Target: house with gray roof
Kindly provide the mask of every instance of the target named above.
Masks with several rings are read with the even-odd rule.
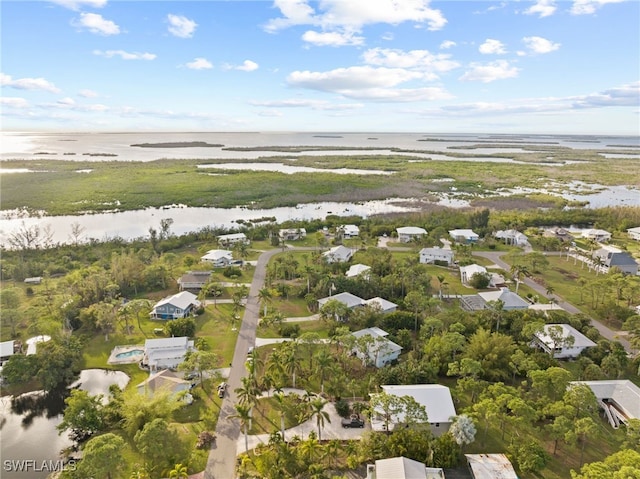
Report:
[[[328,263],[335,263],[348,262],[352,257],[354,253],[353,249],[340,245],[330,249],[322,254],[322,255]]]
[[[615,268],[619,269],[622,273],[633,275],[638,273],[639,266],[635,259],[627,252],[612,246],[604,245],[593,253],[593,257],[598,260],[608,269]]]
[[[527,236],[519,231],[514,229],[507,230],[500,230],[494,233],[494,237],[502,241],[507,245],[520,246],[526,246],[529,244]]]
[[[352,334],[356,339],[364,337],[371,338],[354,347],[353,353],[364,362],[362,364],[370,364],[378,368],[383,367],[393,361],[397,360],[402,351],[402,347],[386,338],[388,332],[376,327],[372,327],[353,332]]]
[[[402,456],[377,460],[376,459],[375,464],[367,464],[367,479],[444,479],[445,477],[443,469],[427,467],[422,463]]]
[[[640,419],[640,388],[629,380],[597,380],[593,381],[574,381],[569,385],[580,384],[588,386],[592,391],[613,427],[617,428],[620,423],[627,424],[630,419]]]
[[[190,290],[188,289],[198,290],[202,289],[209,281],[211,277],[212,271],[189,271],[184,274],[177,280],[180,290]]]
[[[557,359],[576,358],[587,348],[596,346],[596,343],[591,340],[570,325],[568,324],[546,324],[543,329],[534,335],[534,346],[537,346]]]
[[[489,305],[488,303],[500,301],[502,304],[502,310],[528,309],[529,303],[517,294],[510,291],[506,286],[494,291],[481,292],[477,294]],[[488,305],[485,309],[489,309]]]
[[[397,311],[397,304],[387,300],[380,297],[375,297],[364,301],[364,305],[377,309],[381,312],[385,314],[391,313]]]
[[[457,243],[464,244],[472,244],[477,243],[479,239],[479,235],[470,229],[452,229],[454,230],[449,230],[449,234],[453,241]]]
[[[186,317],[192,314],[192,312],[200,306],[200,302],[195,294],[187,291],[183,291],[176,294],[165,298],[155,304],[150,314],[151,319],[170,320]]]
[[[359,276],[363,278],[368,279],[370,274],[371,267],[363,264],[355,264],[350,267],[345,274],[345,276],[350,278],[354,278]]]
[[[493,453],[489,454],[464,454],[473,479],[519,479],[511,463],[505,454],[501,453]]]
[[[365,300],[359,297],[347,292],[344,292],[320,299],[318,301],[319,308],[321,308],[328,302],[332,300],[338,301],[344,304],[347,308],[352,309],[366,305],[365,304]]]

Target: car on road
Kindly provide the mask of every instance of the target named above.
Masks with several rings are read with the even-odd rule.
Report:
[[[222,382],[218,387],[217,389],[219,398],[223,398],[225,394],[227,388],[227,384],[226,382]]]
[[[350,418],[346,419],[342,419],[341,423],[343,428],[363,428],[365,423],[364,422],[358,415],[351,415]]]

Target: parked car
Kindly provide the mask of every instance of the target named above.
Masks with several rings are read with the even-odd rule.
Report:
[[[363,420],[357,415],[351,415],[350,418],[346,419],[342,419],[341,423],[343,428],[363,428],[364,426],[364,420]]]
[[[226,382],[222,382],[218,387],[217,389],[219,398],[223,398],[225,394],[227,388],[227,384]]]

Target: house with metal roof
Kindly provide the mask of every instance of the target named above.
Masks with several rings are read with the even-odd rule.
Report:
[[[630,238],[635,240],[640,241],[640,227],[633,227],[635,228],[631,228],[627,229],[627,232]]]
[[[279,238],[284,241],[293,241],[302,239],[306,238],[307,233],[305,228],[287,228],[279,230]]]
[[[372,327],[353,332],[352,335],[356,338],[368,337],[372,339],[366,341],[359,347],[354,347],[353,352],[357,357],[363,361],[363,364],[369,364],[373,365],[377,368],[381,368],[395,360],[397,360],[402,351],[402,347],[386,338],[388,332],[376,327]]]
[[[347,308],[351,309],[365,305],[365,300],[359,297],[347,292],[344,292],[320,299],[318,301],[319,308],[322,308],[325,304],[331,300],[335,300],[340,302],[344,304]]]
[[[232,246],[239,243],[249,244],[249,240],[244,233],[236,233],[232,234],[227,234],[218,236],[218,243],[223,246]]]
[[[421,238],[427,235],[427,231],[420,227],[408,226],[406,227],[400,227],[396,229],[398,237],[398,241],[402,243],[407,243]]]
[[[322,254],[322,255],[328,263],[335,263],[348,262],[352,257],[354,253],[353,249],[340,245],[330,249]]]
[[[348,239],[354,238],[359,236],[359,228],[357,225],[349,224],[347,225],[343,225],[338,227],[342,234],[343,238]]]
[[[575,381],[570,383],[570,385],[579,384],[586,385],[591,389],[612,426],[616,428],[621,424],[628,424],[630,419],[640,419],[640,388],[629,380],[596,380],[594,381]]]
[[[424,248],[420,250],[419,255],[419,262],[425,264],[432,264],[436,262],[436,261],[450,265],[454,262],[454,251],[449,248],[432,247],[430,248]]]
[[[209,263],[214,267],[219,268],[225,267],[230,265],[233,259],[232,251],[228,250],[222,250],[217,249],[213,250],[209,250],[206,254],[201,257],[201,261]]]
[[[466,244],[470,244],[477,243],[479,239],[479,235],[474,232],[473,230],[469,229],[452,229],[454,230],[449,230],[449,234],[453,241],[457,243]]]
[[[612,236],[610,232],[600,229],[587,229],[581,232],[581,237],[583,238],[593,240],[597,242],[605,242],[610,240]]]
[[[511,291],[506,286],[494,291],[479,292],[478,295],[486,304],[485,309],[488,309],[490,303],[500,301],[502,304],[502,310],[528,309],[529,303],[517,294]]]
[[[376,460],[374,464],[367,464],[367,479],[444,479],[445,477],[443,469],[427,467],[422,463],[402,456],[398,457]]]
[[[615,247],[607,245],[604,245],[593,253],[593,257],[599,261],[608,269],[615,268],[626,274],[635,275],[638,273],[639,266],[633,256],[627,252]]]
[[[195,294],[187,291],[183,291],[177,294],[164,298],[155,304],[150,314],[151,319],[171,320],[189,316],[194,310],[200,306],[200,302]]]
[[[174,337],[170,338],[146,339],[144,346],[144,353],[142,365],[148,367],[152,371],[175,368],[182,362],[183,362],[187,352],[194,349],[194,341],[186,337]]]
[[[576,358],[587,348],[596,346],[596,343],[591,340],[570,325],[568,324],[545,324],[542,330],[534,335],[534,341],[533,345],[538,347],[558,359],[572,358]]]
[[[380,297],[375,297],[364,301],[364,305],[377,309],[381,312],[385,314],[391,313],[397,311],[397,304],[387,300]]]
[[[190,382],[178,377],[178,376],[166,368],[162,370],[151,374],[147,379],[136,386],[137,392],[148,396],[152,396],[157,392],[165,392],[171,395],[177,394],[183,391],[189,391],[191,387]]]
[[[355,264],[350,267],[345,274],[346,277],[353,278],[360,276],[368,280],[371,268],[372,267],[362,264]]]
[[[527,236],[519,231],[514,229],[507,230],[500,230],[494,233],[494,237],[502,241],[507,245],[520,246],[525,246],[529,244]]]
[[[209,281],[211,277],[212,271],[189,271],[182,275],[177,281],[178,284],[181,291],[191,289],[195,290],[199,290],[203,288]]]
[[[473,478],[474,479],[519,479],[511,463],[504,453],[493,454],[465,454],[468,466]]]

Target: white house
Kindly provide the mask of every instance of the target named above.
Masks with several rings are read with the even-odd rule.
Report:
[[[357,225],[350,224],[346,225],[343,225],[338,228],[342,231],[342,234],[343,238],[348,239],[356,237],[360,236],[359,235],[359,228]]]
[[[364,306],[365,302],[363,299],[350,293],[346,292],[343,292],[338,294],[331,296],[319,299],[318,302],[320,308],[322,308],[325,304],[331,300],[335,300],[342,303],[350,309],[361,306]]]
[[[521,246],[526,246],[529,244],[528,237],[524,234],[514,229],[507,230],[501,230],[494,233],[495,238],[503,241],[506,245]]]
[[[452,239],[457,243],[469,244],[476,243],[479,239],[479,235],[474,232],[470,229],[452,229],[454,230],[449,230],[449,234]]]
[[[4,363],[10,359],[10,357],[14,355],[15,349],[15,345],[14,347],[15,341],[12,340],[0,342],[0,366],[4,365]]]
[[[454,254],[453,250],[449,248],[432,247],[430,248],[424,248],[420,250],[419,255],[419,259],[420,263],[427,264],[432,264],[437,261],[446,263],[447,265],[451,265],[454,260]]]
[[[305,228],[290,228],[286,229],[279,229],[279,238],[284,241],[291,241],[298,240],[306,238],[307,233]]]
[[[633,227],[635,228],[631,228],[627,229],[627,232],[630,238],[635,240],[640,241],[640,227]]]
[[[184,274],[177,280],[179,287],[181,291],[187,289],[192,289],[196,290],[201,289],[209,282],[212,272],[213,271],[189,271]]]
[[[435,436],[439,436],[448,431],[452,423],[452,418],[457,415],[455,409],[449,388],[445,386],[436,384],[417,384],[413,385],[382,385],[381,387],[385,393],[401,397],[406,396],[410,396],[419,404],[425,407],[431,431]],[[374,411],[371,421],[373,430],[380,431],[385,430],[385,419],[380,411]],[[392,416],[390,428],[392,428],[397,424],[403,422],[405,414],[402,413]]]
[[[195,294],[187,291],[183,291],[176,294],[165,298],[156,303],[150,313],[151,319],[161,319],[168,320],[181,318],[189,316],[194,310],[200,306],[200,302]]]
[[[396,229],[398,237],[398,241],[402,243],[407,243],[420,238],[427,235],[427,231],[420,227],[406,226],[408,227],[400,227]]]
[[[40,335],[28,339],[24,342],[27,344],[27,350],[26,355],[31,355],[36,354],[37,350],[37,344],[50,341],[51,337],[47,335]]]
[[[223,246],[231,246],[240,243],[249,244],[249,240],[244,233],[236,233],[223,235],[218,236],[218,243]]]
[[[142,364],[148,366],[151,371],[156,371],[162,369],[176,368],[184,359],[187,352],[194,349],[194,341],[190,340],[186,337],[174,337],[170,338],[146,339],[144,347],[144,354]]]
[[[599,242],[605,242],[610,240],[612,236],[609,232],[599,229],[589,229],[582,231],[582,238],[590,239]]]
[[[528,309],[529,303],[518,295],[507,288],[503,287],[495,291],[478,292],[478,296],[486,303],[485,309],[488,308],[490,303],[500,301],[502,304],[502,309],[505,310]]]
[[[210,263],[215,267],[220,268],[230,265],[233,260],[232,251],[226,250],[221,250],[218,249],[214,250],[209,250],[205,255],[201,257],[201,261],[205,262]]]
[[[377,460],[376,459],[375,464],[367,464],[367,479],[444,479],[445,477],[443,469],[427,467],[422,463],[402,456]]]
[[[490,454],[465,454],[467,461],[468,467],[471,473],[473,479],[519,479],[511,463],[505,454],[501,453],[492,453]]]
[[[360,276],[366,279],[370,279],[369,278],[371,267],[363,264],[355,264],[350,267],[345,274],[346,277],[353,278]]]
[[[164,369],[150,375],[147,379],[136,386],[137,392],[148,396],[152,396],[157,392],[165,392],[171,395],[175,395],[183,391],[189,391],[191,387],[190,382],[180,378],[168,369]]]
[[[330,249],[322,254],[328,263],[333,263],[348,262],[352,257],[355,251],[342,245],[340,245]]]
[[[596,346],[596,343],[588,338],[571,326],[567,324],[546,324],[542,330],[534,335],[534,345],[542,349],[557,359],[570,358],[575,358],[581,354],[584,349]]]
[[[464,284],[468,284],[469,282],[475,274],[481,274],[485,275],[489,273],[487,273],[487,269],[482,266],[476,264],[472,264],[467,266],[462,266],[459,268],[460,272],[461,282]]]
[[[375,297],[364,301],[365,306],[366,305],[377,309],[381,312],[385,314],[391,313],[396,311],[398,305],[392,302],[387,300],[380,297]]]
[[[371,364],[378,368],[382,367],[398,358],[403,348],[385,337],[389,334],[378,327],[373,327],[353,332],[352,335],[357,338],[368,336],[372,338],[371,340],[366,342],[363,347],[355,347],[352,352],[366,364]]]
[[[569,386],[579,384],[588,386],[591,389],[612,426],[616,428],[622,423],[627,425],[630,419],[640,419],[640,387],[628,380],[596,380],[594,381],[579,381],[571,382]]]

